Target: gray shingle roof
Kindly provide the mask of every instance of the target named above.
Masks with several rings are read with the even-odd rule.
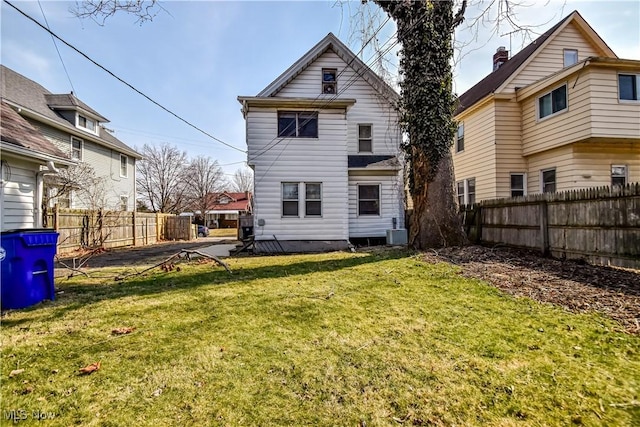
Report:
[[[1,95],[2,99],[38,114],[66,128],[70,133],[78,135],[78,129],[64,118],[51,109],[49,101],[59,101],[70,107],[79,107],[107,121],[102,116],[71,94],[55,95],[39,84],[0,64],[1,78]],[[105,130],[101,129],[99,137],[91,137],[108,147],[113,148],[141,159],[141,155]]]
[[[1,104],[0,136],[3,143],[9,143],[35,152],[42,153],[68,160],[68,156],[60,150],[52,143],[46,139],[43,135],[7,104],[3,101]]]
[[[391,155],[348,155],[348,168],[364,168],[369,166],[384,167],[398,167],[399,163],[396,157]]]

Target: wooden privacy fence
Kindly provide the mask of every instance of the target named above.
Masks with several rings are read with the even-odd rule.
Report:
[[[82,248],[110,248],[126,246],[139,246],[153,244],[162,240],[171,240],[166,223],[175,215],[171,214],[115,211],[64,209],[56,207],[46,215],[45,226],[54,229],[59,233],[58,244],[58,253],[68,252]]]
[[[461,212],[465,229],[472,242],[493,245],[497,244],[525,248],[537,248],[543,253],[560,258],[583,259],[595,264],[612,265],[635,268],[640,268],[640,182],[622,187],[604,187],[557,193],[548,193],[507,199],[487,200],[474,205],[462,206]]]

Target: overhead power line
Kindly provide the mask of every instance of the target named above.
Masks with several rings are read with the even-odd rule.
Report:
[[[69,74],[63,59],[57,45],[55,38],[51,34],[51,38],[59,58],[62,64],[62,66],[69,82],[72,90],[76,92]],[[44,20],[47,27],[47,30],[50,30],[50,27],[44,11],[40,0],[38,0],[38,4],[42,14]]]
[[[3,0],[3,1],[29,20],[33,22],[44,30],[76,52],[95,65],[122,83],[160,108],[186,124],[196,130],[219,143],[224,145],[239,152],[246,153],[246,151],[232,145],[218,138],[185,119],[174,112],[153,99],[126,81],[115,74],[111,71],[94,60],[74,46],[62,38],[7,0]]]

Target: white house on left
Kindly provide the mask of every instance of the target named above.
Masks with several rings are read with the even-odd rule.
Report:
[[[7,221],[11,202],[4,193],[8,191],[9,175],[14,179],[18,179],[17,171],[22,170],[21,180],[33,181],[33,185],[43,185],[40,181],[44,175],[55,175],[54,169],[61,167],[77,168],[84,165],[91,171],[94,185],[99,181],[101,190],[99,207],[87,194],[86,188],[78,188],[66,193],[63,198],[49,201],[63,207],[81,209],[98,208],[134,211],[136,190],[135,177],[136,161],[143,157],[113,135],[103,126],[109,120],[77,98],[73,93],[63,94],[54,94],[36,82],[0,64],[3,132],[5,116],[14,116],[9,110],[18,115],[24,132],[29,125],[29,134],[35,138],[35,134],[48,143],[49,150],[42,142],[29,147],[29,156],[35,152],[56,157],[39,163],[38,170],[24,169],[16,163],[16,157],[11,154],[17,144],[5,140],[4,132],[2,141],[3,189],[3,220]],[[34,216],[38,215],[43,192],[33,191]],[[2,229],[18,228],[8,225],[3,221]],[[33,225],[38,227],[37,217]],[[34,157],[22,156],[23,160]]]

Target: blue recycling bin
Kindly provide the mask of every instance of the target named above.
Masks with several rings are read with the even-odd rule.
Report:
[[[24,308],[39,303],[45,299],[54,300],[54,257],[56,253],[58,233],[49,229],[29,229],[25,230],[13,230],[0,233],[0,268],[1,306],[2,310]]]

